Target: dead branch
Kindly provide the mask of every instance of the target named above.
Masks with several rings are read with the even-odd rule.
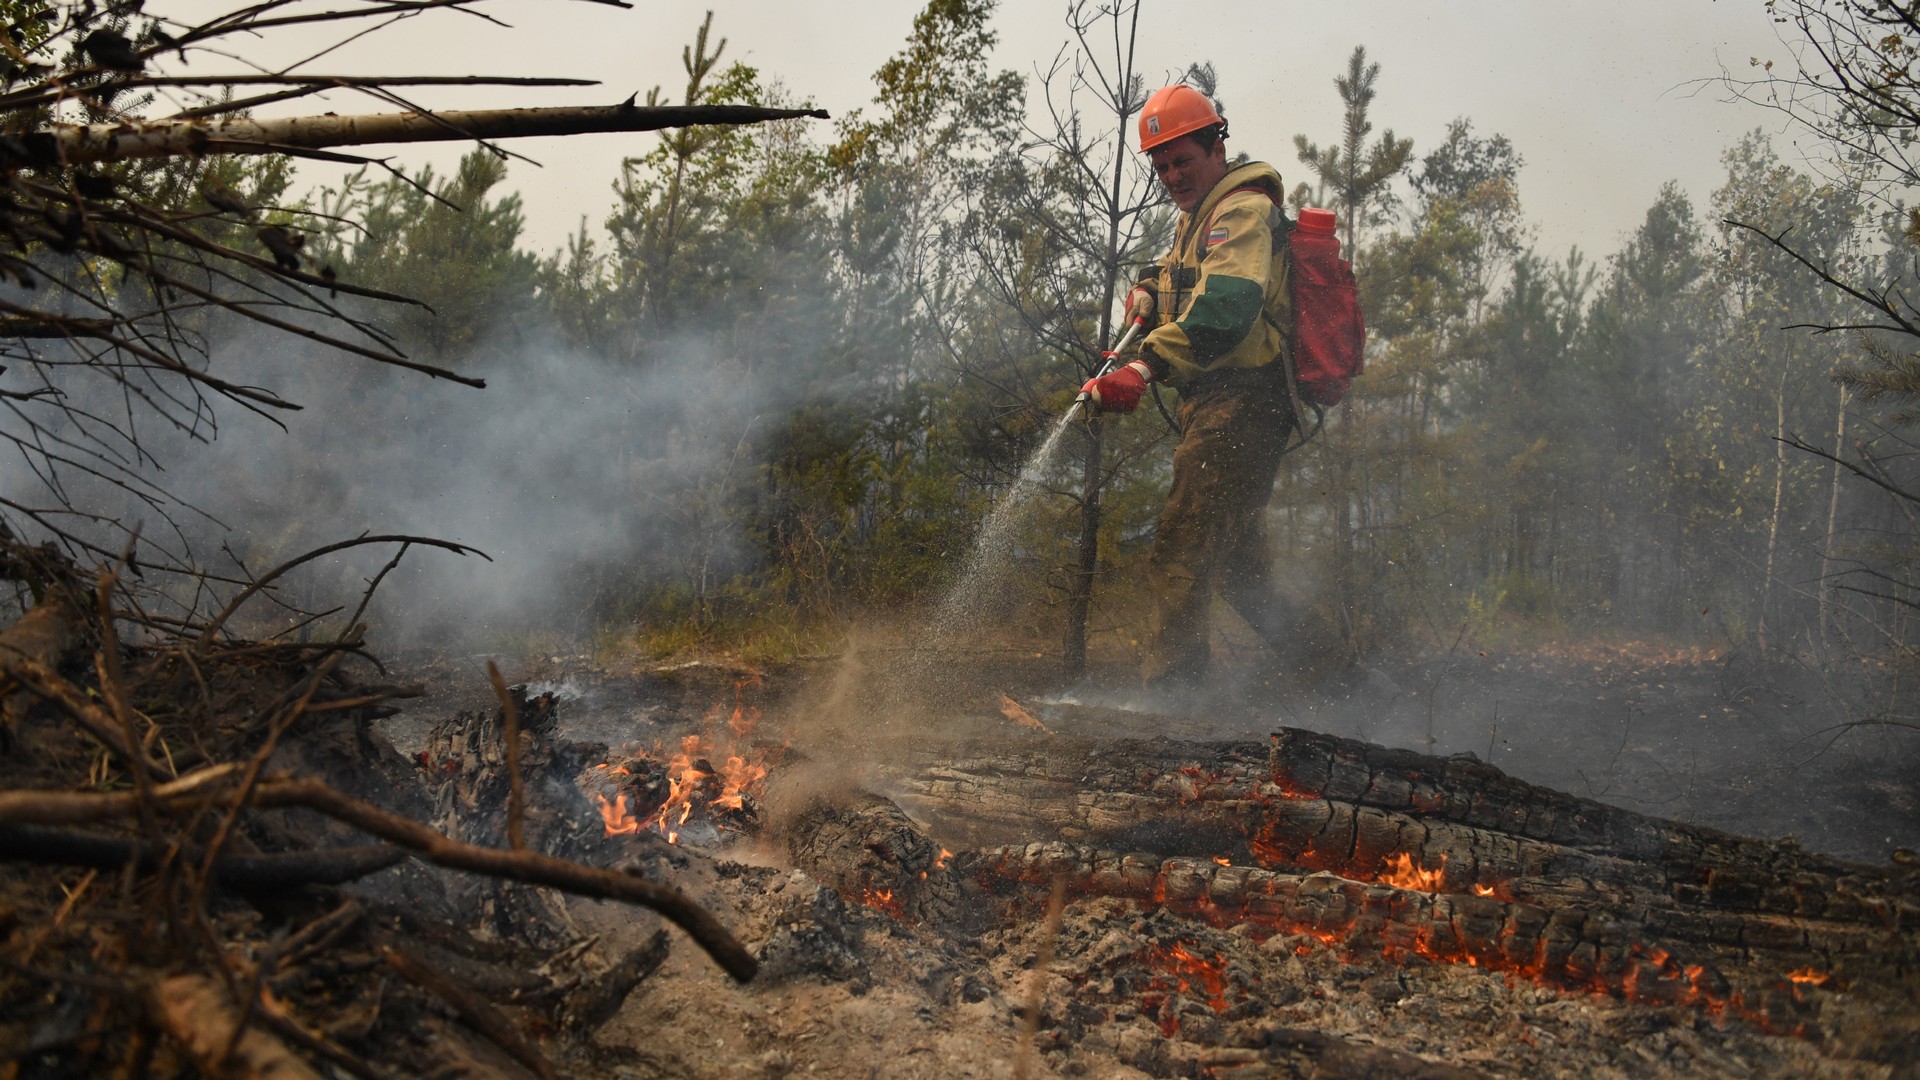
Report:
[[[1905,315],[1891,302],[1891,292],[1871,290],[1840,279],[1825,264],[1817,264],[1785,241],[1791,228],[1773,234],[1756,225],[1729,218],[1722,220],[1724,224],[1754,233],[1814,274],[1823,283],[1849,296],[1891,320],[1893,325],[1875,324],[1841,326],[1815,326],[1807,327],[1824,333],[1842,329],[1869,330],[1885,330],[1920,337],[1920,326]]]
[[[188,155],[284,153],[290,150],[375,144],[651,131],[693,125],[737,125],[796,118],[830,118],[824,109],[780,109],[740,105],[636,106],[631,98],[619,105],[438,112],[421,111],[351,116],[323,115],[264,120],[234,118],[215,122],[162,120],[83,125],[63,125],[19,138],[24,155],[11,164],[41,167]]]
[[[616,1013],[636,985],[660,967],[670,953],[667,933],[660,929],[639,947],[630,951],[598,978],[579,987],[569,996],[562,1010],[562,1025],[571,1030],[592,1032],[603,1025]]]
[[[451,1006],[467,1024],[545,1080],[557,1080],[558,1074],[553,1065],[492,1005],[435,968],[397,947],[384,947],[381,951],[382,958],[403,977]]]
[[[489,658],[487,669],[491,684],[501,704],[504,720],[504,739],[509,785],[509,800],[507,829],[510,846],[515,851],[525,850],[523,823],[524,813],[524,798],[520,765],[520,756],[518,710],[495,662]]]
[[[1802,452],[1830,461],[1865,479],[1902,500],[1909,502],[1920,502],[1920,495],[1906,490],[1887,480],[1879,469],[1871,471],[1821,448],[1808,443],[1797,436],[1789,436],[1777,441]]]
[[[713,916],[676,889],[642,879],[634,874],[598,869],[532,851],[508,851],[461,843],[421,824],[353,798],[315,779],[271,778],[262,782],[253,793],[252,804],[261,807],[304,806],[406,848],[435,864],[600,899],[618,900],[652,909],[682,928],[725,970],[740,983],[752,980],[758,962]]]
[[[476,554],[491,562],[491,557],[478,549],[455,543],[432,538],[401,535],[360,536],[350,540],[337,542],[308,552],[275,568],[243,589],[209,621],[199,636],[198,645],[203,650],[211,643],[224,623],[248,599],[280,577],[297,567],[322,556],[353,547],[378,543],[422,544],[451,551],[458,555]]]
[[[240,892],[268,892],[314,885],[341,885],[391,867],[408,857],[408,852],[389,844],[343,848],[257,854],[222,853],[213,863],[213,877],[223,885]],[[118,870],[131,865],[137,872],[148,873],[159,867],[170,852],[170,846],[74,830],[32,825],[0,825],[0,861],[71,866],[102,870]],[[183,849],[182,857],[196,859],[201,853]]]
[[[136,792],[93,793],[15,789],[0,792],[0,824],[74,825],[121,819],[138,813]],[[165,811],[195,795],[204,796],[207,791],[236,776],[242,767],[235,763],[224,763],[196,771],[155,787],[152,794],[156,804]]]
[[[90,736],[131,764],[159,778],[170,779],[170,773],[141,751],[127,745],[118,732],[115,720],[78,689],[47,665],[26,656],[7,656],[0,653],[0,674],[16,682],[25,689],[63,710]]]

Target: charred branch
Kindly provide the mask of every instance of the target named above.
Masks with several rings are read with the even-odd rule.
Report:
[[[667,933],[659,930],[639,947],[629,951],[598,977],[581,985],[566,999],[561,1016],[563,1025],[571,1030],[592,1032],[612,1018],[637,985],[658,969],[668,956],[670,949]]]
[[[265,892],[317,885],[341,885],[393,866],[408,856],[404,850],[386,844],[361,847],[258,854],[224,853],[213,862],[213,875],[221,885],[239,892]],[[190,848],[161,847],[145,841],[106,836],[72,829],[27,825],[0,825],[0,861],[119,870],[130,865],[140,873],[152,873],[172,857],[196,863],[203,854]]]
[[[401,949],[391,947],[380,950],[386,963],[410,982],[432,994],[453,1008],[462,1020],[544,1080],[557,1080],[558,1073],[552,1063],[545,1058],[509,1020],[488,1002],[439,970]]]
[[[483,848],[449,839],[428,827],[346,795],[321,782],[309,779],[275,778],[261,783],[252,796],[253,805],[264,807],[304,806],[405,848],[435,864],[585,896],[633,903],[658,912],[687,932],[731,976],[742,983],[751,980],[758,965],[752,956],[713,916],[676,889],[624,873],[590,867],[536,852]]]

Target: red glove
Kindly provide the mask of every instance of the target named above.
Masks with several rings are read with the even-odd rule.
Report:
[[[1090,380],[1083,386],[1082,393],[1088,395],[1096,408],[1104,412],[1127,413],[1136,408],[1147,385],[1151,380],[1151,371],[1143,361],[1135,360],[1109,373]]]
[[[1132,321],[1145,323],[1153,319],[1157,306],[1157,285],[1152,282],[1142,282],[1131,289],[1126,298],[1126,307],[1127,317]]]

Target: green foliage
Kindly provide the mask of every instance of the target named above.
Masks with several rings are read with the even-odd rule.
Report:
[[[506,329],[529,309],[535,287],[537,260],[516,248],[524,222],[518,194],[489,197],[506,178],[505,160],[483,147],[464,155],[454,176],[442,179],[426,166],[412,176],[368,183],[364,169],[348,177],[341,187],[320,193],[321,208],[336,219],[353,222],[316,245],[323,258],[338,258],[340,275],[361,285],[411,297],[425,304],[386,312],[402,348],[422,352],[437,365],[455,364],[490,340],[490,332]]]
[[[1395,202],[1390,184],[1407,166],[1413,149],[1411,139],[1396,139],[1389,128],[1370,147],[1366,142],[1374,127],[1369,116],[1381,65],[1367,63],[1364,46],[1357,46],[1350,56],[1347,72],[1334,80],[1343,105],[1343,130],[1340,142],[1322,149],[1303,135],[1296,135],[1295,144],[1299,159],[1333,195],[1346,225],[1346,248],[1355,251],[1359,227],[1384,223]]]

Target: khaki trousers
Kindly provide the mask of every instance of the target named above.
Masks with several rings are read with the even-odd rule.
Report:
[[[1184,395],[1177,414],[1182,433],[1174,454],[1172,486],[1156,530],[1148,579],[1153,595],[1150,636],[1142,668],[1148,687],[1199,683],[1209,666],[1208,611],[1215,590],[1269,643],[1277,646],[1288,631],[1272,591],[1271,556],[1264,524],[1265,510],[1294,421],[1278,370],[1235,371],[1210,377]]]

